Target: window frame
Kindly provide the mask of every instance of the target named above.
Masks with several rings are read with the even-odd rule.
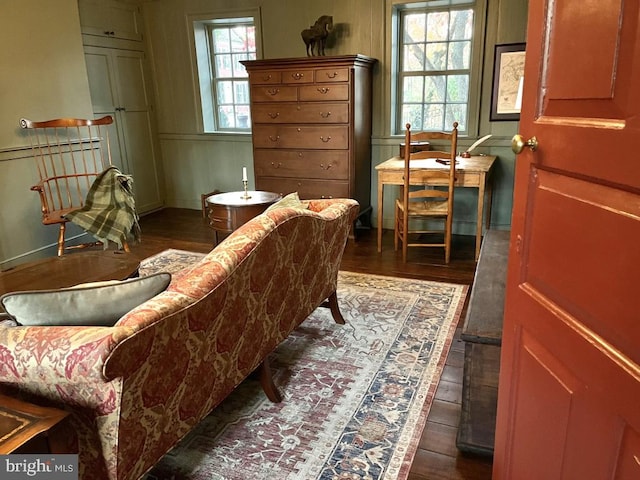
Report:
[[[190,50],[192,58],[194,90],[197,98],[196,105],[197,124],[199,132],[217,134],[251,134],[251,124],[249,120],[246,128],[221,128],[218,121],[215,69],[210,31],[214,25],[233,25],[235,20],[240,20],[240,23],[248,24],[251,20],[255,29],[255,53],[256,59],[262,59],[262,48],[261,17],[259,8],[255,8],[193,15],[189,15],[187,19],[190,32]]]
[[[405,128],[402,118],[402,82],[401,61],[404,44],[402,40],[403,30],[402,20],[404,14],[408,13],[436,11],[450,11],[470,8],[474,10],[473,29],[472,34],[469,73],[469,90],[468,94],[466,128],[460,131],[460,136],[477,136],[480,122],[481,91],[483,71],[483,58],[485,35],[486,0],[426,0],[428,1],[393,3],[391,7],[391,51],[390,114],[390,132],[392,136],[403,135]]]

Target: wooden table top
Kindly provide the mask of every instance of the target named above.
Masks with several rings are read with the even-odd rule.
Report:
[[[491,168],[496,159],[496,156],[481,155],[466,158],[460,157],[456,157],[456,169],[468,172],[476,172],[487,173]],[[448,169],[448,165],[437,162],[437,159],[431,158],[425,159],[414,159],[410,161],[410,165],[411,169]],[[396,171],[404,169],[404,159],[398,156],[389,159],[376,166],[375,169],[379,171]]]
[[[88,251],[66,254],[62,256],[50,257],[19,265],[0,272],[0,294],[17,291],[54,289],[70,287],[82,283],[112,280],[123,280],[136,274],[139,266],[139,261],[133,254],[115,250],[101,250],[99,251]]]
[[[70,414],[66,411],[55,408],[37,406],[5,395],[0,394],[0,454],[9,454],[39,434],[48,431]]]
[[[236,191],[234,192],[229,192],[213,195],[206,198],[206,203],[211,204],[235,207],[250,206],[254,205],[271,204],[282,198],[280,194],[266,191],[247,191],[248,198],[244,198],[245,191]]]

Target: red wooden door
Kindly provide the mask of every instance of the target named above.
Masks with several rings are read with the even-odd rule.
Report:
[[[493,478],[506,480],[603,479],[640,479],[640,52],[639,1],[617,0],[597,1],[530,0],[524,93],[520,132],[525,139],[536,136],[539,146],[535,152],[526,147],[517,159],[502,351]]]

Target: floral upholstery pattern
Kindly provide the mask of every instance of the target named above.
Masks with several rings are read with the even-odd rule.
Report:
[[[234,232],[200,261],[175,275],[166,291],[128,312],[112,327],[26,327],[0,328],[0,390],[29,397],[32,401],[60,406],[71,411],[71,425],[75,431],[74,441],[80,457],[80,479],[138,479],[258,366],[271,351],[336,289],[338,271],[348,234],[358,211],[357,201],[345,199],[310,200],[308,210],[285,208],[270,211],[253,219]]]

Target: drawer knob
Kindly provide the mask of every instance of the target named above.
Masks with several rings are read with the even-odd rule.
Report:
[[[326,87],[319,87],[318,86],[317,91],[322,94],[326,94],[328,93],[330,89]]]
[[[331,112],[321,112],[320,115],[324,118],[328,118],[331,114]]]
[[[271,162],[271,165],[275,168],[280,168],[282,166],[281,162],[279,162],[276,164],[275,162]]]
[[[323,136],[320,137],[320,138],[322,142],[327,143],[331,140],[331,136],[327,136],[326,138]]]
[[[293,73],[292,76],[295,80],[299,80],[303,78],[304,77],[304,73],[295,72],[297,73]]]
[[[322,195],[321,198],[322,199],[332,199],[333,197],[331,195],[327,196]]]
[[[326,74],[328,78],[332,79],[334,78],[338,75],[337,72],[333,72],[331,73],[327,72]]]
[[[275,142],[279,141],[279,135],[277,135],[274,137],[271,135],[270,134],[268,138],[273,142]]]
[[[275,118],[279,117],[279,112],[274,113],[270,113],[269,111],[268,116],[272,119],[277,119]]]
[[[298,157],[301,158],[305,155],[301,152],[298,152]]]
[[[272,76],[271,74],[267,74],[262,76],[262,80],[265,81],[271,80]]]
[[[274,96],[278,94],[279,93],[279,89],[277,88],[272,88],[268,90],[267,89],[267,93],[272,96]]]
[[[326,165],[322,163],[321,162],[320,167],[325,170],[329,170],[332,166],[332,164],[330,163],[325,166]]]

